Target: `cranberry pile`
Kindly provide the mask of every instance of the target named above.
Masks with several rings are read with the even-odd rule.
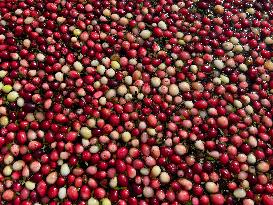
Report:
[[[0,204],[15,205],[74,205],[181,205],[273,205],[273,18],[273,1],[258,0],[84,0],[5,0],[0,3]]]

